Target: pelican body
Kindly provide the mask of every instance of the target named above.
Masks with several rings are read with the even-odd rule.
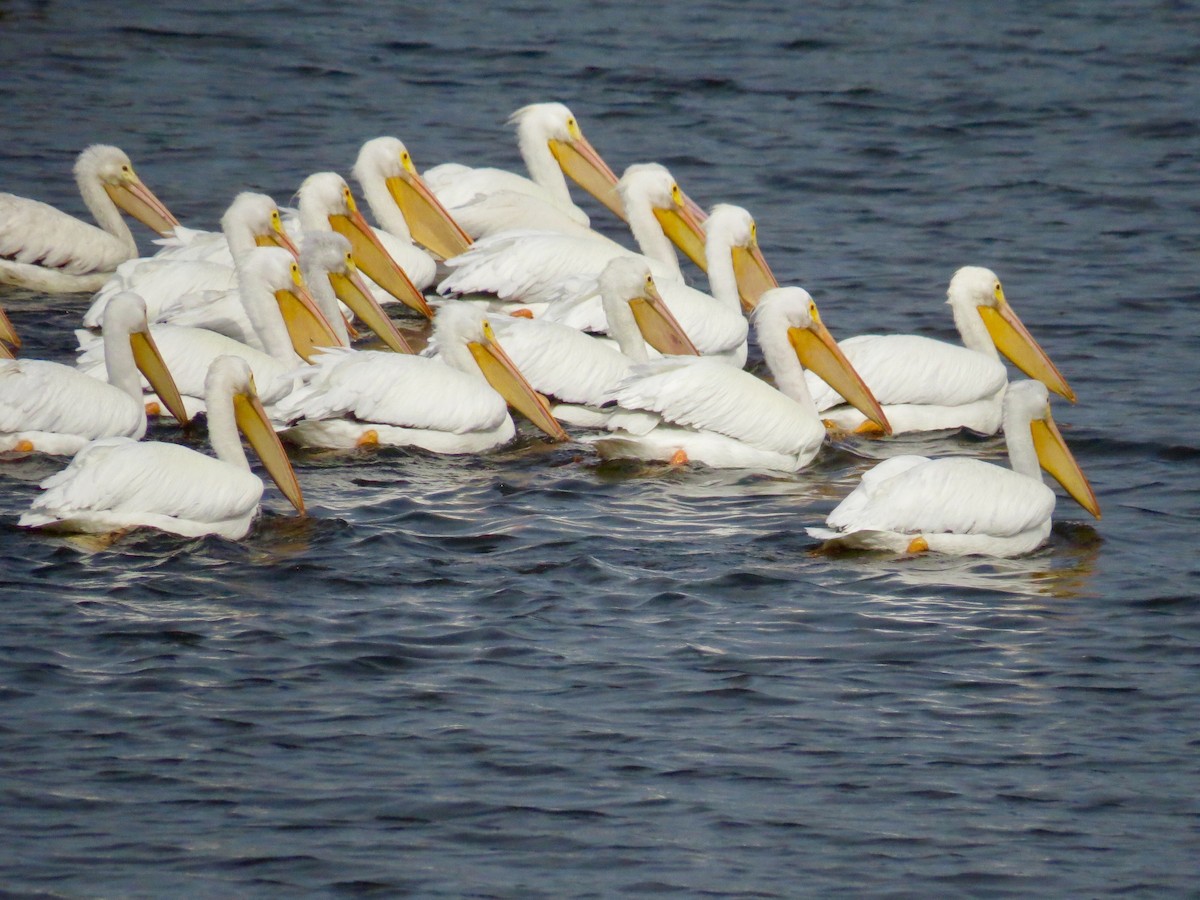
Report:
[[[120,213],[126,212],[160,234],[168,234],[179,222],[136,174],[127,155],[117,147],[93,144],[80,153],[73,168],[81,196],[98,225],[89,224],[42,202],[0,192],[0,282],[38,290],[58,293],[96,291],[121,263],[137,255],[136,241]]]
[[[213,534],[236,540],[245,536],[258,513],[264,484],[251,470],[237,431],[241,430],[257,452],[266,469],[298,511],[304,512],[303,498],[292,467],[255,393],[253,376],[244,361],[233,357],[218,357],[210,368],[206,393],[209,436],[216,459],[178,444],[139,441],[118,437],[95,440],[83,448],[66,469],[43,481],[43,491],[19,521],[20,526],[63,532],[106,533],[148,527],[188,537]]]
[[[968,457],[930,459],[917,456],[891,457],[864,474],[858,487],[829,514],[825,528],[808,528],[809,535],[824,540],[827,547],[912,552],[927,551],[952,555],[1018,556],[1039,548],[1049,536],[1056,501],[1054,492],[1042,481],[1040,467],[1046,469],[1090,514],[1101,517],[1095,494],[1066,445],[1051,416],[1047,388],[1038,381],[1022,381],[1010,385],[1005,395],[1003,425],[1011,469]]]

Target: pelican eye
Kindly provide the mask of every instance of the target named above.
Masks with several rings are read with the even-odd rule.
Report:
[[[482,331],[485,338],[489,341],[494,341],[495,337],[493,329],[490,323],[486,319],[482,323]]]
[[[295,285],[299,286],[303,285],[303,279],[298,264],[293,262],[290,267],[290,271],[293,282]]]

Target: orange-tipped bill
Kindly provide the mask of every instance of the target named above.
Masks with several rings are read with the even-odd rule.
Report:
[[[145,377],[156,394],[180,424],[186,426],[189,420],[182,398],[175,382],[149,331],[135,331],[130,334],[130,342],[136,366]]]
[[[464,252],[472,245],[472,239],[440,202],[417,173],[406,166],[403,174],[390,177],[386,181],[389,192],[406,220],[414,240],[435,254],[447,260]]]
[[[570,141],[549,140],[548,145],[563,172],[623,221],[628,219],[616,187],[618,180],[612,170],[582,134],[577,132]]]
[[[755,238],[747,247],[736,246],[731,249],[734,271],[739,294],[744,308],[750,310],[756,307],[759,300],[765,291],[780,286],[762,253]]]
[[[497,341],[490,324],[484,323],[485,342],[469,342],[468,347],[488,382],[514,408],[520,412],[555,441],[566,441],[569,437],[551,413],[547,399],[534,390]]]
[[[21,347],[21,341],[10,320],[2,308],[0,308],[0,342],[6,342],[16,348]]]
[[[275,296],[295,352],[304,360],[311,363],[318,348],[342,346],[341,341],[307,289],[298,276],[293,288],[276,291]]]
[[[652,280],[647,278],[646,287],[640,295],[629,300],[629,305],[639,329],[646,343],[664,355],[700,355],[693,343],[664,302]]]
[[[1007,302],[1001,299],[996,307],[979,306],[978,310],[990,335],[998,350],[1025,374],[1045,384],[1047,388],[1072,402],[1076,399],[1073,391],[1045,352],[1033,338]]]
[[[357,209],[352,209],[347,213],[338,213],[329,216],[329,221],[334,231],[340,233],[350,241],[354,259],[361,270],[382,288],[398,300],[428,318],[432,318],[433,313],[421,292],[416,288],[403,270],[388,253],[372,229]]]
[[[1033,420],[1030,426],[1035,448],[1040,464],[1080,505],[1097,519],[1101,518],[1098,502],[1093,489],[1071,453],[1047,408],[1045,416],[1041,419]]]
[[[788,337],[802,365],[816,374],[847,401],[880,427],[886,435],[891,433],[891,427],[880,404],[845,356],[821,321],[815,315],[809,328],[790,327],[788,331]]]
[[[116,205],[130,215],[161,235],[171,235],[179,222],[162,202],[132,172],[125,180],[115,183],[104,182],[105,190]]]
[[[409,344],[371,294],[350,260],[346,272],[329,272],[328,276],[336,296],[391,349],[396,352],[410,354],[414,352]]]
[[[304,501],[299,483],[281,442],[273,427],[256,393],[252,391],[235,393],[233,399],[235,420],[239,429],[251,445],[274,482],[301,515],[305,513]]]

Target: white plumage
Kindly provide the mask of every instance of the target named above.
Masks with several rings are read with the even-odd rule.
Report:
[[[1042,482],[1039,462],[1093,515],[1100,517],[1095,496],[1052,421],[1046,387],[1037,381],[1021,381],[1009,386],[1004,401],[1004,431],[1011,469],[972,458],[930,459],[916,455],[890,458],[867,472],[853,492],[827,516],[826,528],[808,528],[808,534],[840,547],[898,552],[926,550],[955,555],[1015,556],[1033,551],[1048,538],[1055,501],[1054,492]]]
[[[88,443],[67,468],[42,482],[43,491],[20,520],[20,526],[71,532],[105,533],[148,526],[188,537],[212,534],[238,540],[246,534],[258,512],[264,484],[251,470],[236,430],[242,426],[275,480],[302,513],[304,503],[291,468],[254,395],[253,378],[244,361],[222,356],[212,363],[206,391],[209,435],[216,459],[177,444],[108,438]]]
[[[77,292],[97,290],[121,263],[137,255],[136,241],[121,214],[123,210],[159,233],[166,234],[179,223],[157,197],[138,178],[127,155],[118,148],[106,145],[91,145],[78,156],[74,169],[81,197],[99,226],[84,222],[42,202],[0,192],[0,282],[48,292]]]

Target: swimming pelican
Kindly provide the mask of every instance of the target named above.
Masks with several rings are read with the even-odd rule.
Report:
[[[367,141],[361,147],[352,173],[362,187],[364,196],[376,220],[384,230],[379,235],[392,255],[417,287],[422,290],[431,286],[436,276],[436,262],[429,253],[412,245],[415,240],[442,258],[458,255],[471,246],[471,238],[432,193],[418,173],[406,146],[399,139],[384,136]]]
[[[754,315],[754,325],[764,359],[775,380],[775,388],[751,374],[707,357],[671,357],[643,364],[616,390],[616,401],[622,408],[656,413],[648,429],[623,427],[609,436],[587,437],[602,457],[701,463],[715,467],[744,467],[796,472],[817,454],[826,434],[803,377],[806,366],[833,380],[886,430],[888,422],[877,402],[839,350],[821,320],[809,292],[795,286],[772,289],[763,294]]]
[[[513,113],[508,122],[516,126],[519,150],[529,173],[529,178],[496,168],[474,168],[452,163],[431,167],[424,172],[424,181],[474,239],[514,228],[545,228],[550,222],[565,221],[588,227],[589,216],[572,202],[565,175],[569,176],[622,220],[626,216],[615,188],[618,179],[580,130],[577,119],[565,105],[551,102],[527,105]]]
[[[332,172],[320,172],[306,177],[299,190],[299,225],[304,233],[334,230],[350,241],[355,262],[365,275],[394,298],[422,315],[431,318],[433,313],[423,295],[383,246],[379,238],[358,209],[350,188],[342,177]]]
[[[166,310],[204,306],[218,293],[237,289],[236,260],[256,246],[276,246],[298,255],[297,247],[284,230],[275,200],[264,194],[242,191],[222,215],[220,232],[190,232],[195,236],[186,246],[168,247],[153,256],[131,259],[121,264],[95,295],[83,321],[85,328],[97,328],[105,305],[111,296],[126,290],[138,293],[146,303],[150,321],[171,321],[171,314]],[[194,317],[187,324],[210,326]]]
[[[206,395],[209,439],[216,458],[173,443],[137,441],[118,437],[95,440],[82,449],[67,468],[42,482],[43,491],[19,520],[19,526],[62,532],[109,533],[149,527],[188,537],[212,534],[236,540],[246,535],[259,511],[264,482],[251,471],[238,431],[245,435],[274,481],[301,515],[305,507],[297,478],[256,394],[253,375],[245,361],[234,357],[217,357],[207,375]]]
[[[0,451],[38,452],[59,455],[72,455],[91,439],[116,435],[140,438],[146,433],[147,420],[138,371],[142,371],[176,418],[185,425],[189,421],[178,391],[151,336],[142,300],[132,293],[115,296],[105,314],[103,335],[108,377],[107,384],[59,363],[32,359],[0,360]]]
[[[743,309],[753,310],[762,294],[779,285],[758,244],[756,223],[748,211],[741,207],[729,204],[717,204],[703,224],[705,235],[704,254],[711,295],[729,302],[728,298],[739,296]]]
[[[839,344],[884,408],[895,434],[963,428],[985,435],[994,434],[1001,426],[1003,394],[1008,373],[1000,358],[1001,352],[1026,374],[1073,402],[1075,394],[1008,304],[997,275],[983,267],[969,266],[958,269],[949,284],[948,301],[965,347],[915,335],[863,335],[847,339]],[[809,387],[824,419],[840,430],[872,432],[873,428],[859,412],[845,406],[841,396],[814,376],[808,377]]]
[[[827,542],[826,547],[887,550],[894,552],[928,551],[954,555],[1015,556],[1033,551],[1047,540],[1056,501],[1054,492],[1042,482],[1040,467],[1050,473],[1082,507],[1098,519],[1101,515],[1096,497],[1052,419],[1046,386],[1034,380],[1010,384],[1004,399],[1004,432],[1011,469],[968,457],[930,459],[914,455],[889,458],[864,474],[858,487],[829,514],[825,528],[808,528],[808,534]]]
[[[249,250],[238,258],[239,284],[237,296],[257,338],[255,347],[203,328],[164,323],[150,325],[150,333],[183,398],[189,417],[204,410],[207,377],[213,360],[228,354],[243,359],[263,386],[260,397],[268,406],[283,398],[295,385],[295,370],[312,357],[315,347],[338,346],[337,335],[316,305],[303,280],[296,260],[282,248],[264,247]],[[94,377],[100,377],[110,348],[107,342],[99,343],[88,331],[77,332],[81,349],[76,368]]]
[[[566,440],[566,434],[552,416],[545,399],[536,393],[504,353],[481,309],[470,303],[442,303],[434,320],[434,330],[442,359],[372,351],[327,351],[316,358],[312,367],[301,374],[305,384],[291,393],[276,409],[276,415],[295,425],[283,432],[284,439],[303,446],[347,448],[367,444],[419,447],[441,453],[475,453],[497,447],[515,436],[515,427],[506,407],[506,400],[555,440]]]
[[[136,174],[126,153],[115,147],[97,144],[87,147],[78,157],[73,170],[82,198],[99,226],[89,224],[39,201],[0,192],[0,281],[36,290],[60,293],[98,290],[120,263],[137,255],[136,241],[120,213],[126,212],[160,234],[168,234],[179,222]]]

